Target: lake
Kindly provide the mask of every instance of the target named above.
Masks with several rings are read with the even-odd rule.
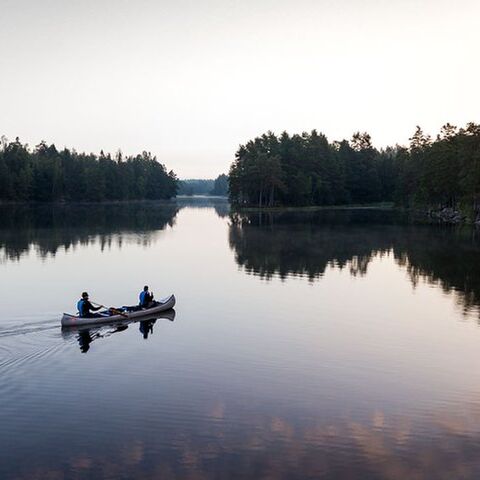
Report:
[[[474,479],[480,476],[480,241],[474,229],[417,224],[401,213],[379,209],[331,209],[261,213],[233,213],[222,199],[180,199],[176,202],[89,206],[1,206],[0,211],[0,274],[2,306],[0,317],[0,479]],[[60,329],[61,312],[75,312],[80,293],[87,289],[92,300],[114,306],[134,304],[144,284],[148,284],[158,298],[176,293],[177,307],[154,321],[80,330]]]

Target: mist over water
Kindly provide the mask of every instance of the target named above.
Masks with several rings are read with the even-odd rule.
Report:
[[[479,361],[480,243],[474,230],[416,224],[405,216],[388,210],[346,209],[266,213],[232,213],[224,200],[180,200],[176,202],[122,205],[0,208],[0,280],[3,292],[0,319],[0,476],[7,479],[80,478],[314,478],[425,479],[477,478],[480,471],[480,373],[476,367]],[[74,311],[80,293],[87,289],[94,300],[111,305],[134,304],[143,285],[148,283],[158,298],[175,292],[178,302],[173,313],[148,322],[107,325],[79,331],[60,329],[61,313]]]

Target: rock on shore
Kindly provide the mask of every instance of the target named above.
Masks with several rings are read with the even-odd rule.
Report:
[[[467,217],[459,211],[449,207],[445,207],[440,209],[434,210],[436,209],[430,209],[427,214],[433,219],[437,220],[444,223],[454,224],[458,224],[466,221]],[[480,223],[480,218],[477,218],[475,223]]]

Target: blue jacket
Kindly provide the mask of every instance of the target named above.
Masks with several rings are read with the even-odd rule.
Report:
[[[79,314],[80,317],[83,317],[85,314],[85,301],[82,299],[80,299],[77,303],[77,307]]]
[[[148,302],[148,300],[149,292],[144,290],[140,293],[139,298],[140,302],[140,306],[147,306]]]
[[[102,307],[94,307],[88,300],[80,299],[77,303],[77,307],[79,314],[80,317],[86,317],[90,315],[90,310],[96,311],[100,309]]]

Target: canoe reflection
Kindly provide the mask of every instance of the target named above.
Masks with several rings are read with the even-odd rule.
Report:
[[[153,327],[157,320],[164,319],[173,322],[175,318],[175,310],[172,309],[156,315],[155,317],[146,318],[141,321],[127,320],[99,326],[91,327],[86,326],[82,327],[62,327],[62,335],[64,339],[69,340],[75,336],[82,353],[88,353],[91,343],[95,340],[109,337],[114,334],[127,330],[130,324],[139,323],[139,330],[142,335],[143,339],[148,339],[149,335],[153,334]]]

